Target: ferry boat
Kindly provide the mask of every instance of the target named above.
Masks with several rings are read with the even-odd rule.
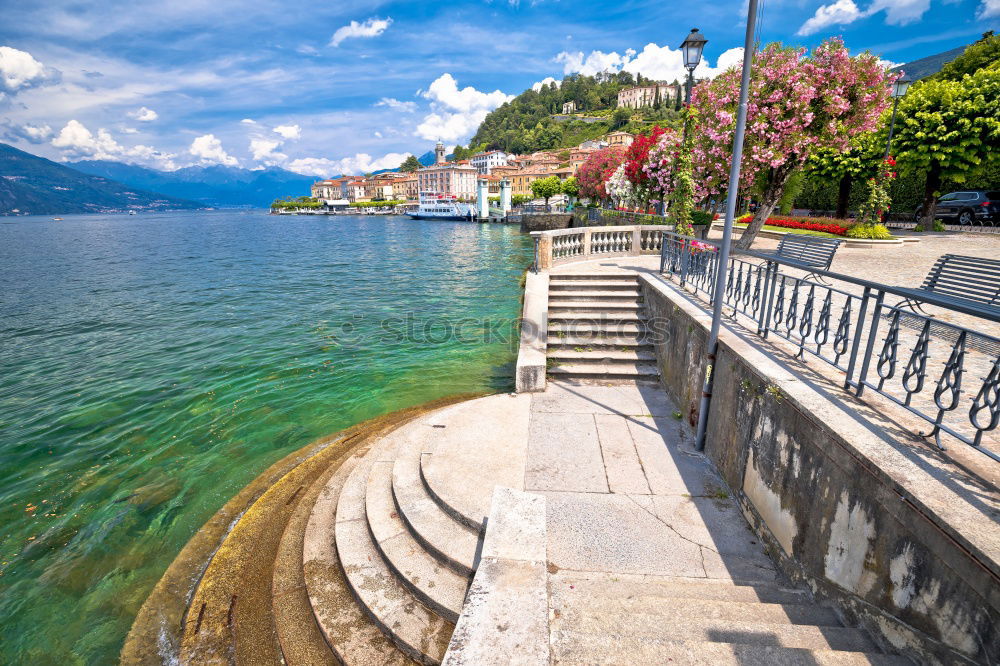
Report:
[[[476,219],[475,205],[471,204],[458,202],[456,196],[429,191],[421,191],[419,195],[419,205],[416,211],[407,212],[407,215],[413,219],[426,219],[466,221]]]

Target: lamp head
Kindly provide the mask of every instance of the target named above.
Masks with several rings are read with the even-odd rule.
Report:
[[[693,28],[681,46],[685,66],[688,70],[692,70],[697,67],[701,60],[704,47],[708,40],[699,32],[697,28]]]
[[[911,83],[911,81],[902,74],[893,84],[893,97],[900,98],[905,95]]]

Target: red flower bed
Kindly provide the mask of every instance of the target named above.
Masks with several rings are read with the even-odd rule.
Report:
[[[796,218],[775,218],[771,217],[766,221],[766,225],[778,227],[828,233],[841,236],[845,236],[847,232],[848,228],[839,224],[813,221],[808,219]],[[748,224],[752,219],[752,215],[746,215],[737,220],[737,224]]]

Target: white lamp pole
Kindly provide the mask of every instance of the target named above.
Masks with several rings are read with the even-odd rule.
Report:
[[[749,0],[739,103],[734,139],[733,154],[727,196],[727,203],[723,237],[718,253],[718,262],[713,305],[713,317],[707,344],[707,358],[709,366],[706,373],[700,405],[696,437],[696,448],[701,451],[704,447],[715,372],[715,365],[718,348],[718,339],[722,316],[722,311],[728,273],[728,265],[736,207],[746,122],[748,94],[754,48],[754,35],[758,0]]]

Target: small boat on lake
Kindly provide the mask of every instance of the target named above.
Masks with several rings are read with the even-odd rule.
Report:
[[[422,219],[445,220],[466,221],[475,219],[476,215],[475,206],[471,204],[459,202],[455,196],[429,191],[422,191],[419,195],[419,205],[416,211],[407,212],[407,215],[413,219]]]

